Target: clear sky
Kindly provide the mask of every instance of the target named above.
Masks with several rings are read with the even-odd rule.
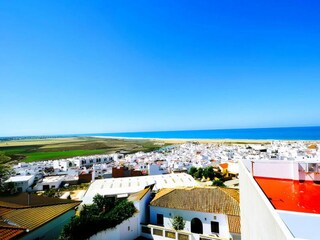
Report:
[[[166,130],[301,126],[320,126],[320,2],[300,0],[276,1],[231,1],[227,0],[179,1],[166,0],[124,1],[28,1],[0,1],[0,136],[20,135],[56,134]]]

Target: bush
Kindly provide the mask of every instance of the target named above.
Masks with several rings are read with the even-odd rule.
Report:
[[[125,220],[133,216],[136,210],[132,202],[128,202],[127,199],[119,200],[114,202],[115,204],[113,208],[108,211],[103,211],[101,208],[101,202],[105,201],[99,196],[95,196],[94,201],[99,203],[100,207],[95,203],[91,205],[84,205],[82,211],[80,212],[80,216],[75,216],[72,218],[70,223],[65,226],[61,234],[59,239],[73,240],[77,240],[86,239],[99,232],[110,228],[114,228]],[[110,199],[109,197],[104,199]]]
[[[175,216],[173,219],[172,223],[172,227],[176,230],[183,230],[185,226],[185,222],[181,216]]]
[[[226,187],[222,180],[217,178],[212,182],[212,186],[225,187]]]

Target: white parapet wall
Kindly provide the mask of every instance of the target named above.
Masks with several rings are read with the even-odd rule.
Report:
[[[114,240],[131,239],[135,239],[139,237],[139,233],[140,223],[138,222],[139,218],[139,214],[137,213],[130,218],[124,221],[120,224],[118,225],[114,228],[105,230],[98,233],[90,237],[89,240],[103,240],[110,239]]]
[[[242,239],[249,240],[268,240],[273,239],[282,240],[286,240],[295,239],[291,233],[260,188],[242,161],[239,161],[240,196],[241,220],[241,234]]]

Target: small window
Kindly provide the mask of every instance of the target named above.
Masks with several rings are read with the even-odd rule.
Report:
[[[130,231],[130,226],[128,226],[128,231]]]
[[[157,225],[159,225],[163,226],[164,221],[163,218],[163,214],[157,214]]]
[[[211,221],[211,232],[214,233],[219,233],[219,222]]]

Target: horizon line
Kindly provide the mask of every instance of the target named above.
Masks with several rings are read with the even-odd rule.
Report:
[[[224,128],[204,129],[200,129],[170,130],[162,130],[142,131],[136,131],[116,132],[107,132],[87,133],[78,133],[60,134],[62,133],[56,134],[49,134],[29,135],[20,135],[4,136],[0,136],[0,139],[7,138],[13,138],[26,137],[24,138],[31,137],[74,137],[85,136],[90,137],[94,135],[101,134],[114,134],[135,133],[143,133],[164,132],[174,132],[195,131],[215,131],[232,130],[261,129],[274,129],[295,128],[313,128],[320,127],[320,125],[316,126],[304,126],[284,127],[257,127],[229,128]]]

